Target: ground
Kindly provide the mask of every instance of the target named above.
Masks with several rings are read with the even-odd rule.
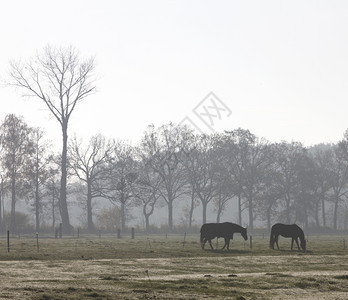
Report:
[[[10,252],[8,252],[5,238],[0,239],[0,299],[185,299],[348,299],[348,250],[344,249],[343,236],[308,237],[308,252],[290,251],[290,239],[280,239],[281,251],[269,249],[267,237],[253,237],[252,250],[249,243],[238,237],[232,242],[230,251],[200,249],[197,235],[170,235],[166,236],[145,236],[137,237],[133,240],[127,237],[118,240],[113,236],[86,236],[78,238],[67,237],[62,239],[40,238],[38,251],[36,237],[12,237],[10,244]]]

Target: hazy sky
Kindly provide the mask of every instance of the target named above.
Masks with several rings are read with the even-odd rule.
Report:
[[[88,98],[76,110],[70,123],[70,136],[76,133],[78,137],[87,138],[96,133],[101,133],[108,137],[138,141],[149,124],[161,125],[170,121],[177,123],[187,117],[203,131],[244,128],[272,141],[287,140],[296,140],[308,145],[323,142],[335,142],[341,138],[348,125],[348,1],[192,1],[188,0],[176,1],[88,1],[84,0],[66,1],[14,1],[2,3],[0,14],[0,75],[4,78],[8,69],[8,59],[29,57],[46,45],[74,45],[85,56],[96,55],[98,93]],[[29,125],[44,127],[51,139],[57,138],[59,145],[61,137],[58,124],[49,114],[44,105],[38,100],[21,98],[13,89],[0,87],[0,121],[9,113],[21,114]],[[198,117],[200,109],[209,109],[209,99],[203,100],[211,90],[221,100],[214,103],[226,111],[211,111],[216,116],[221,112],[221,121],[214,117],[214,126],[209,127]]]

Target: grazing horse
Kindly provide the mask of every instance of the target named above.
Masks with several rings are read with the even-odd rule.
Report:
[[[299,251],[300,251],[300,247],[298,241],[298,237],[300,240],[301,247],[305,253],[306,249],[306,242],[303,230],[297,225],[295,224],[289,225],[278,223],[274,225],[273,225],[271,229],[270,242],[270,248],[274,250],[274,243],[276,243],[279,251],[278,239],[279,235],[283,236],[284,237],[290,237],[292,238],[291,247],[291,251],[293,248],[293,244],[295,240],[296,243]]]
[[[207,223],[202,225],[200,232],[200,240],[201,248],[204,249],[205,243],[208,241],[210,245],[211,249],[214,249],[210,241],[215,238],[223,237],[225,241],[225,244],[222,249],[224,249],[227,245],[227,250],[229,250],[230,239],[233,239],[233,233],[240,233],[245,240],[248,240],[247,233],[247,229],[240,226],[236,224],[228,222],[223,223]]]

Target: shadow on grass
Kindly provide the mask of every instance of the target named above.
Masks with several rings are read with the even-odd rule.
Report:
[[[222,254],[237,254],[241,255],[244,254],[248,254],[252,252],[249,250],[237,250],[231,249],[227,250],[223,249],[204,249],[204,251],[213,253]]]
[[[284,253],[303,254],[311,254],[314,252],[310,250],[306,250],[305,252],[301,250],[297,250],[285,249],[281,249],[279,250],[276,249],[272,250],[276,253],[277,252]]]

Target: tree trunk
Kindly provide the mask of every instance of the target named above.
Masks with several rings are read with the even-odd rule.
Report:
[[[289,224],[290,224],[290,199],[286,199],[286,223]]]
[[[252,231],[253,229],[253,201],[252,197],[249,197],[248,201],[249,203],[249,226]]]
[[[338,200],[339,200],[337,196],[335,198],[334,207],[333,222],[333,227],[336,231],[337,229],[337,224],[338,208]]]
[[[189,228],[192,228],[192,223],[193,215],[194,207],[195,193],[193,189],[192,188],[191,199],[191,206],[189,212]]]
[[[52,201],[52,227],[54,233],[55,231],[55,198],[53,197],[55,197],[53,194]]]
[[[69,220],[69,216],[67,204],[67,143],[68,139],[67,130],[67,121],[66,121],[62,124],[63,144],[62,154],[61,167],[61,178],[60,197],[60,201],[59,205],[62,222],[63,230],[64,233],[70,233],[72,229]]]
[[[322,213],[323,227],[326,227],[326,221],[325,206],[325,200],[323,196],[322,198]]]
[[[39,184],[38,173],[38,169],[36,172],[35,189],[35,209],[36,227],[36,232],[39,232],[40,222],[39,214],[40,210],[39,197]]]
[[[267,227],[269,231],[271,228],[271,205],[270,205],[267,210]]]
[[[170,231],[174,230],[173,229],[173,201],[170,199],[168,199],[168,226]]]
[[[124,198],[123,200],[124,196],[122,194],[121,198],[122,202],[121,203],[121,229],[124,233],[126,226],[125,209]]]
[[[149,219],[150,215],[145,213],[144,215],[145,217],[145,228],[147,233],[149,233],[149,226],[150,228]]]
[[[87,226],[88,232],[92,233],[94,230],[94,226],[92,218],[92,198],[91,183],[88,179],[87,181]]]
[[[239,225],[242,226],[242,200],[241,195],[239,192],[238,199],[238,217]]]
[[[205,201],[200,201],[202,202],[203,210],[203,223],[204,225],[207,221],[206,219],[207,207],[207,202]]]
[[[15,188],[16,184],[16,180],[15,175],[12,175],[11,186],[11,210],[10,227],[10,231],[15,232],[16,230],[15,209],[16,199],[16,192]]]

